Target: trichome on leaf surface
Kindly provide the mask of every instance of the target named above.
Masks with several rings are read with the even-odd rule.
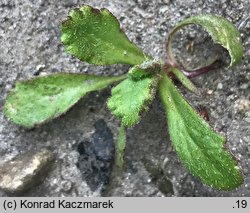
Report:
[[[225,147],[226,138],[215,131],[210,126],[193,108],[184,98],[176,87],[172,80],[173,78],[179,80],[189,91],[197,93],[198,90],[189,78],[199,75],[210,70],[214,64],[188,72],[181,64],[177,63],[172,52],[172,40],[177,31],[187,25],[194,24],[201,26],[209,33],[214,42],[219,44],[227,50],[231,59],[230,66],[237,64],[243,56],[243,49],[239,32],[229,21],[222,17],[209,14],[203,14],[194,16],[181,21],[169,34],[166,45],[167,61],[159,61],[154,59],[132,43],[121,29],[118,20],[106,9],[95,9],[86,5],[70,11],[68,19],[61,24],[61,40],[66,46],[66,51],[81,60],[96,65],[127,64],[132,65],[127,74],[119,76],[99,76],[84,74],[59,73],[40,77],[24,81],[17,82],[15,87],[8,95],[5,106],[5,115],[11,120],[17,124],[28,128],[32,128],[38,125],[63,114],[89,92],[103,89],[109,85],[121,81],[112,90],[112,94],[107,103],[108,107],[113,114],[122,121],[116,146],[116,163],[121,169],[124,165],[124,155],[126,144],[126,128],[132,127],[139,122],[143,111],[147,110],[149,105],[153,100],[157,91],[159,92],[162,102],[166,111],[166,117],[171,141],[179,157],[188,170],[205,184],[220,190],[233,190],[242,184],[243,177],[235,159]]]

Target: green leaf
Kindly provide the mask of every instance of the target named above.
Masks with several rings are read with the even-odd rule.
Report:
[[[136,45],[131,42],[120,28],[120,24],[113,14],[106,9],[95,9],[89,6],[83,6],[78,9],[71,10],[68,19],[63,22],[61,27],[62,33],[61,40],[67,47],[67,52],[88,63],[99,65],[108,65],[120,63],[134,65],[142,63],[147,58],[144,54]]]
[[[198,90],[194,84],[182,73],[184,72],[182,72],[178,69],[174,67],[171,67],[171,72],[175,73],[174,74],[181,83],[188,89],[192,92],[196,93],[197,94],[198,94]]]
[[[185,100],[168,77],[164,75],[159,84],[159,90],[167,115],[168,126],[171,140],[176,151],[182,161],[185,165],[193,174],[201,179],[205,184],[221,190],[231,190],[236,188],[242,184],[243,178],[237,163],[232,155],[225,148],[225,138],[213,130],[195,111]]]
[[[124,126],[122,124],[119,131],[119,133],[118,140],[116,144],[116,164],[121,170],[124,166],[124,154],[126,146],[126,130]]]
[[[139,68],[138,64],[137,66],[132,67],[129,71],[128,73],[128,77],[132,79],[130,80],[136,81],[143,80],[141,79],[147,78],[152,76],[152,73]]]
[[[108,101],[108,107],[114,115],[121,119],[124,126],[132,127],[134,125],[139,122],[140,118],[140,113],[147,109],[147,105],[152,101],[155,93],[155,88],[158,80],[158,76],[149,76],[139,80],[135,81],[130,78],[127,79],[118,84],[117,86],[112,89],[112,95]]]
[[[200,14],[202,15],[193,16],[184,20],[177,24],[177,26],[171,31],[169,35],[167,44],[168,54],[169,54],[171,58],[173,58],[171,50],[172,40],[175,33],[180,29],[187,25],[192,24],[196,24],[202,26],[210,35],[215,43],[217,43],[221,45],[228,51],[231,58],[231,61],[230,66],[234,65],[238,63],[239,63],[243,56],[243,48],[239,31],[237,29],[233,24],[226,19],[222,17],[214,15],[208,14]]]
[[[147,60],[140,64],[133,67],[129,70],[128,75],[131,79],[135,81],[142,80],[144,78],[150,77],[156,74],[159,74],[161,70],[162,66],[160,62],[156,60]]]
[[[40,77],[25,81],[17,82],[15,87],[8,95],[5,105],[5,115],[15,123],[24,127],[31,128],[38,124],[45,122],[49,119],[55,118],[66,112],[71,107],[81,98],[89,92],[102,89],[111,84],[117,81],[124,79],[127,76],[105,77],[83,74],[78,74],[60,73],[57,74]]]

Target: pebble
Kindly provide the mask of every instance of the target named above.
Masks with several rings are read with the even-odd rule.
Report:
[[[238,101],[238,105],[237,108],[241,111],[242,111],[246,112],[250,110],[250,100],[246,99],[241,99]]]
[[[68,180],[63,180],[61,183],[61,187],[64,192],[69,192],[72,188],[72,182]]]
[[[217,88],[218,89],[220,90],[223,89],[223,84],[222,83],[218,83]]]
[[[77,6],[78,2],[78,0],[70,0],[72,1],[67,0],[63,0],[62,3],[65,7],[70,7]]]
[[[248,89],[249,85],[250,84],[245,83],[241,85],[240,88],[241,89]]]
[[[29,151],[25,153],[20,155],[15,158],[4,163],[0,165],[0,189],[8,193],[13,194],[20,194],[26,191],[42,182],[47,175],[50,168],[54,160],[54,155],[50,150],[46,149],[42,149],[38,151]]]
[[[213,90],[208,90],[207,93],[209,95],[213,94]]]

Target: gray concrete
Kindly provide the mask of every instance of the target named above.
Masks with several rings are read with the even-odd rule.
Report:
[[[188,0],[112,0],[108,1],[92,0],[83,1],[77,0],[70,1],[42,0],[0,0],[0,7],[0,111],[0,161],[6,161],[29,150],[48,148],[53,151],[56,157],[55,166],[43,183],[23,194],[23,196],[99,196],[103,195],[120,196],[250,196],[250,132],[249,128],[250,116],[249,96],[250,40],[250,21],[245,22],[249,16],[250,0]],[[106,100],[110,94],[110,90],[106,89],[100,93],[93,93],[82,101],[65,115],[37,129],[29,130],[19,127],[8,121],[3,114],[3,107],[7,93],[16,80],[31,78],[38,69],[46,73],[67,72],[82,72],[108,75],[126,73],[128,66],[119,65],[106,67],[96,67],[79,61],[66,53],[63,46],[60,42],[60,22],[67,17],[67,13],[72,6],[86,4],[98,7],[106,7],[116,15],[128,37],[146,52],[161,60],[165,58],[164,46],[166,37],[170,29],[179,21],[191,15],[203,12],[208,12],[222,15],[240,27],[245,50],[245,57],[238,66],[231,68],[224,67],[201,77],[194,79],[194,83],[204,92],[202,97],[194,96],[182,89],[184,94],[196,108],[200,104],[208,109],[210,116],[210,123],[218,131],[226,135],[228,140],[228,146],[238,159],[245,176],[245,183],[238,189],[231,192],[223,192],[204,186],[183,167],[171,146],[165,122],[164,112],[157,96],[149,111],[135,128],[128,131],[128,142],[126,156],[126,171],[122,174],[112,170],[113,154],[113,144],[117,137],[117,127],[120,122],[110,114],[106,106]],[[189,66],[200,65],[204,62],[206,58],[211,59],[215,56],[210,52],[218,47],[212,48],[208,38],[191,27],[190,31],[181,33],[175,43],[175,53],[182,53],[181,59]],[[191,43],[195,36],[194,51],[189,53],[185,47]],[[97,149],[103,149],[103,144],[107,145],[105,153]],[[1,191],[0,196],[9,196]],[[193,59],[196,54],[197,60]],[[99,146],[94,146],[96,142]]]

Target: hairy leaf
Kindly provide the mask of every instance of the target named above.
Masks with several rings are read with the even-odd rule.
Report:
[[[221,45],[228,51],[231,58],[231,61],[230,66],[234,65],[238,63],[239,63],[243,56],[243,48],[239,32],[235,26],[225,18],[219,16],[208,14],[200,14],[202,15],[193,16],[184,20],[177,24],[177,25],[170,33],[168,39],[167,46],[168,52],[171,58],[172,56],[171,50],[172,40],[174,35],[178,30],[182,28],[186,25],[192,24],[196,24],[202,26],[210,35],[215,43],[217,43]]]
[[[159,74],[161,70],[161,65],[159,61],[155,60],[147,60],[140,64],[133,67],[129,70],[128,75],[131,79],[135,81],[142,80],[144,78],[150,77],[156,74]]]
[[[155,93],[155,89],[158,78],[154,76],[149,76],[139,80],[135,81],[130,78],[127,79],[118,84],[117,86],[112,89],[112,95],[108,102],[108,107],[114,115],[121,119],[124,126],[132,127],[134,124],[138,123],[140,118],[140,114],[142,111],[147,109],[147,105],[152,101]]]
[[[122,169],[124,165],[124,154],[126,146],[126,130],[124,126],[122,125],[120,128],[119,133],[118,140],[116,144],[116,163],[119,168]]]
[[[5,115],[17,124],[29,128],[31,128],[38,124],[42,123],[49,119],[52,119],[59,116],[65,112],[77,102],[81,98],[89,92],[102,89],[115,82],[125,78],[125,76],[111,77],[105,77],[83,74],[78,74],[61,73],[57,74],[40,77],[25,81],[17,82],[15,87],[9,94],[5,106]]]
[[[178,69],[174,67],[172,67],[171,70],[177,78],[186,88],[195,93],[198,93],[198,91],[195,85]]]
[[[78,9],[71,10],[69,14],[69,18],[63,22],[61,27],[62,33],[61,40],[67,47],[67,51],[78,58],[89,63],[99,65],[107,65],[120,63],[134,65],[142,63],[146,58],[144,54],[136,45],[131,42],[120,28],[120,24],[113,14],[106,9],[95,9],[89,6],[83,6]]]
[[[184,99],[167,76],[164,76],[161,80],[159,84],[160,95],[166,110],[168,126],[171,140],[176,151],[182,161],[186,166],[194,175],[199,177],[205,184],[221,190],[230,190],[234,189],[242,184],[243,178],[237,163],[234,158],[225,148],[225,138],[213,130],[194,110]]]

